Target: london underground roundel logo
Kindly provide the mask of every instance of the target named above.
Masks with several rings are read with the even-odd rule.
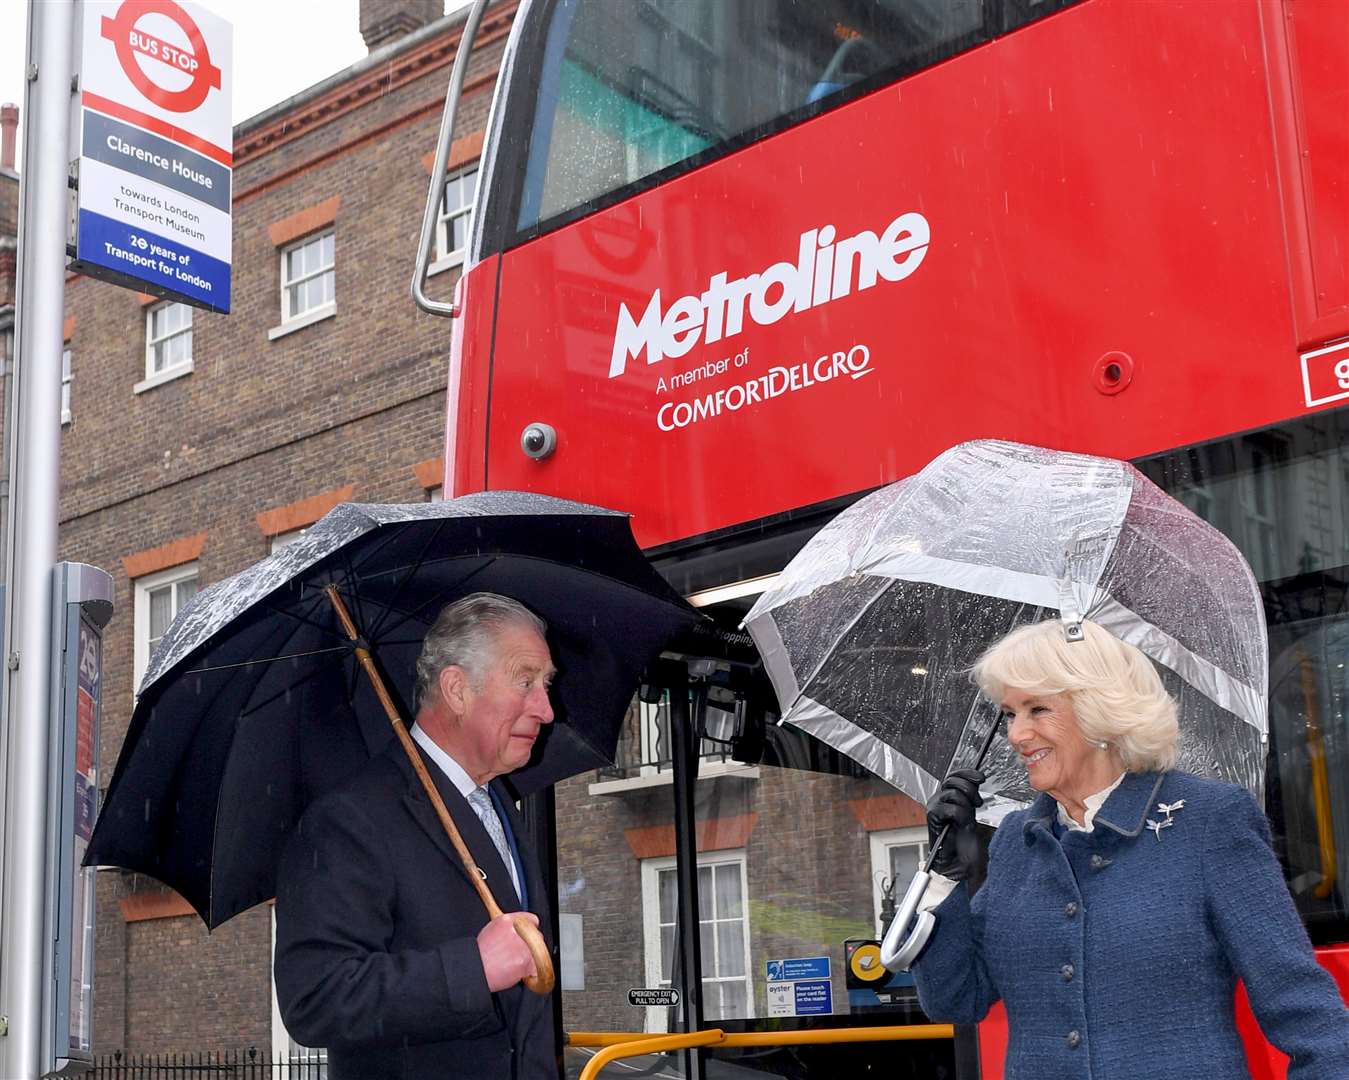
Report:
[[[150,101],[165,110],[183,113],[190,112],[201,106],[211,89],[221,88],[221,70],[211,62],[207,45],[201,31],[188,13],[172,0],[125,0],[114,17],[102,18],[100,34],[114,45],[119,64],[135,88]],[[139,21],[147,15],[161,15],[176,24],[190,42],[190,49],[176,46],[138,28]],[[165,88],[153,80],[142,67],[138,56],[146,56],[189,76],[191,80],[187,86],[176,90]]]

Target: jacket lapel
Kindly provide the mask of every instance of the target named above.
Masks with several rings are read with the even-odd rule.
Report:
[[[1127,774],[1097,813],[1093,821],[1094,826],[1109,829],[1126,838],[1134,839],[1141,834],[1149,812],[1155,805],[1165,774],[1153,772]]]
[[[1142,832],[1150,809],[1154,807],[1166,773],[1128,773],[1093,818],[1093,833],[1098,842],[1110,836],[1134,839]],[[1038,830],[1051,833],[1057,813],[1057,802],[1047,793],[1040,793],[1033,802],[1023,823],[1023,833],[1027,844],[1033,843]]]
[[[517,810],[509,789],[497,780],[490,785],[498,798],[498,805],[503,809],[508,822],[511,838],[518,856],[529,900],[528,909],[540,917],[540,925],[548,945],[553,945],[549,904],[545,884],[535,856],[530,847],[522,842],[523,822]]]
[[[506,911],[517,909],[519,904],[509,873],[475,811],[438,767],[421,755],[434,784],[472,857],[485,876],[484,880],[501,908]],[[404,802],[410,814],[457,871],[471,884],[469,873],[452,844],[420,780],[402,750],[395,746],[395,759],[407,780]]]

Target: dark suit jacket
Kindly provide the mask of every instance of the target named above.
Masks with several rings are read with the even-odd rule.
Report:
[[[557,1080],[558,1072],[550,1001],[518,985],[495,995],[488,991],[475,937],[487,921],[486,912],[402,749],[396,742],[354,776],[306,810],[284,854],[277,879],[275,981],[282,1017],[291,1036],[305,1046],[328,1047],[330,1080],[496,1080]],[[427,764],[448,809],[504,911],[520,910],[509,874],[472,808],[434,764]],[[545,888],[532,855],[520,847],[527,894],[552,949]],[[520,835],[518,815],[493,783],[515,837]]]

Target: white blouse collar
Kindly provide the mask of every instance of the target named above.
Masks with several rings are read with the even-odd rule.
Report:
[[[1069,814],[1062,803],[1057,803],[1057,816],[1060,824],[1071,831],[1086,832],[1093,831],[1093,822],[1097,813],[1109,797],[1123,780],[1126,774],[1122,772],[1109,786],[1083,799],[1085,806],[1084,821],[1079,825]]]

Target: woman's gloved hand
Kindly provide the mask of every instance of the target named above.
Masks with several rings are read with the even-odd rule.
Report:
[[[930,843],[934,848],[943,829],[950,826],[940,849],[936,849],[929,870],[953,880],[965,880],[977,865],[980,857],[979,844],[975,826],[975,810],[984,803],[978,787],[985,781],[985,774],[977,769],[961,769],[950,774],[926,806]]]

